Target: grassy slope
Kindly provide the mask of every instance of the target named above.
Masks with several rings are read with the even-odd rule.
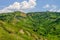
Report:
[[[0,40],[60,40],[60,13],[54,12],[32,12],[27,14],[20,12],[14,12],[10,13],[6,13],[0,14]]]

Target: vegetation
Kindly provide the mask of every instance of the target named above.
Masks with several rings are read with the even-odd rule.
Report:
[[[17,11],[16,12],[6,13],[1,13],[0,16],[0,40],[60,40],[60,13],[58,12],[35,12],[25,13]]]

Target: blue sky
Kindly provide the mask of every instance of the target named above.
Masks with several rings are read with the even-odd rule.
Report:
[[[28,8],[24,9],[19,9],[25,11],[26,12],[37,11],[35,12],[42,11],[48,11],[46,10],[51,11],[55,11],[59,12],[60,10],[60,0],[38,0],[34,1],[36,3],[36,5],[32,4],[34,5],[31,5],[29,9]],[[24,1],[30,2],[28,1],[30,0],[0,0],[0,13],[1,11],[2,10],[7,7],[8,7],[16,2],[19,3],[23,2]],[[30,8],[33,6],[34,6],[34,8]]]

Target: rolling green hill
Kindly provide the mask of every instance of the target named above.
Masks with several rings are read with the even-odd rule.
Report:
[[[17,11],[15,12],[5,13],[1,13],[0,16],[0,40],[60,40],[60,13],[58,12],[33,12],[25,13]]]

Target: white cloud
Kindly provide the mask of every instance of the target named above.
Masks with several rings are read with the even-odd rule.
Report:
[[[6,7],[1,10],[0,9],[0,13],[12,12],[13,11],[20,10],[21,6],[20,3],[16,2],[14,3],[13,4],[8,6],[9,7]]]
[[[7,7],[6,7],[1,10],[0,9],[0,13],[9,12],[18,11],[30,9],[35,7],[36,5],[36,0],[31,0],[27,1],[25,0],[22,2],[15,2]]]
[[[20,3],[16,2],[15,3],[7,7],[7,9],[15,9],[19,10],[21,6]]]
[[[50,6],[51,5],[47,4],[42,8],[49,8]]]
[[[54,5],[47,4],[44,6],[42,7],[45,8],[47,10],[48,8],[48,11],[53,12],[60,12],[60,9],[58,9],[58,6]]]
[[[29,0],[29,2],[25,1],[24,1],[20,4],[22,5],[22,9],[26,9],[33,8],[36,6],[36,0]]]
[[[57,12],[57,10],[55,9],[51,9],[47,11],[53,12]]]
[[[55,5],[51,5],[52,8],[55,9],[58,7]]]
[[[59,10],[56,11],[59,12],[60,12],[60,8]]]
[[[57,6],[55,5],[51,5],[51,9],[50,7],[49,11],[56,12],[57,10]]]

